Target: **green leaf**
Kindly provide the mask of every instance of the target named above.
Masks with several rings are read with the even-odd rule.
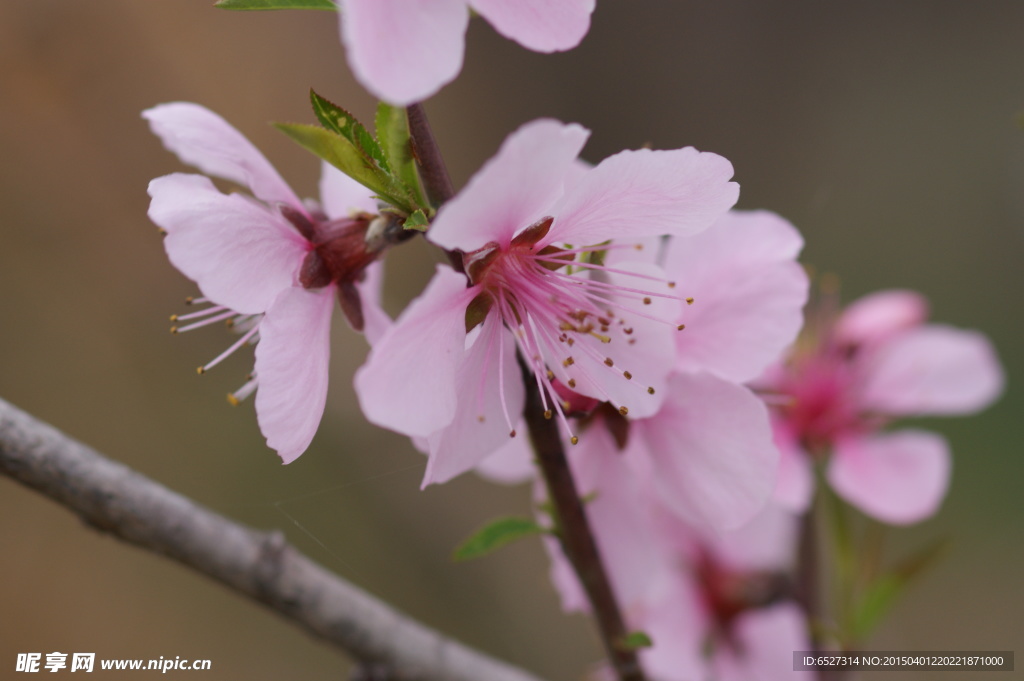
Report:
[[[522,537],[543,533],[547,531],[531,519],[519,517],[503,517],[489,523],[463,542],[453,553],[453,557],[457,562],[479,557],[495,550]]]
[[[217,8],[232,10],[257,10],[308,9],[337,11],[337,6],[330,0],[220,0],[213,5]]]
[[[381,198],[408,214],[412,212],[409,199],[402,188],[397,186],[391,177],[374,164],[348,139],[334,132],[312,125],[280,123],[274,123],[275,127],[285,133],[301,146],[312,152],[373,191]]]
[[[617,647],[621,650],[634,650],[642,648],[653,647],[653,642],[649,635],[642,631],[633,631],[625,636],[620,642]]]
[[[429,222],[422,210],[417,209],[404,221],[404,229],[413,229],[418,231],[425,232],[429,226]]]
[[[378,107],[375,119],[376,137],[396,177],[409,191],[419,206],[427,206],[420,179],[412,152],[411,140],[406,109],[397,107],[381,102]]]
[[[391,176],[391,170],[383,151],[369,132],[352,114],[319,95],[311,89],[310,96],[312,107],[317,118],[325,128],[345,137],[372,163]]]
[[[854,639],[861,640],[867,637],[909,583],[937,561],[945,552],[949,545],[949,541],[941,538],[903,561],[891,571],[870,583],[854,610],[852,624]]]

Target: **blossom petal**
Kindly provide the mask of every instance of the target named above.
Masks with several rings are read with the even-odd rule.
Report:
[[[780,453],[779,465],[773,498],[773,502],[790,511],[797,513],[802,513],[808,510],[812,502],[814,490],[814,478],[810,455],[799,446],[793,437],[782,432],[780,426],[774,425],[775,441]]]
[[[363,331],[367,341],[371,346],[375,344],[391,326],[393,321],[383,308],[381,300],[383,283],[383,262],[375,261],[364,269],[364,279],[356,284],[358,290],[360,294],[364,324]]]
[[[863,358],[863,370],[866,374],[862,397],[862,407],[890,415],[940,415],[972,413],[986,407],[1002,392],[1003,373],[994,349],[988,339],[979,332],[958,329],[942,325],[925,325],[892,337]]]
[[[373,347],[367,361],[356,374],[355,387],[363,412],[371,423],[411,436],[425,437],[450,424],[455,416],[457,401],[457,371],[465,356],[465,310],[477,291],[466,287],[465,277],[444,266],[438,266],[436,273],[424,292],[413,301]]]
[[[525,397],[523,383],[516,359],[515,343],[510,333],[504,326],[499,315],[491,314],[486,317],[471,347],[467,350],[456,371],[457,405],[453,421],[428,437],[430,457],[422,485],[445,482],[471,469],[507,444],[510,439],[510,421],[513,427],[521,418]],[[527,433],[517,433],[518,440],[525,438]]]
[[[469,252],[480,248],[491,242],[507,245],[515,233],[552,214],[551,207],[562,192],[564,179],[571,173],[576,177],[576,159],[590,132],[576,124],[566,124],[548,119],[540,119],[524,125],[507,138],[498,153],[479,170],[460,193],[440,209],[428,233],[428,240],[447,249],[457,249]]]
[[[893,524],[910,524],[924,519],[935,513],[944,497],[948,487],[951,471],[951,458],[946,441],[934,433],[915,430],[902,430],[894,433],[863,438],[852,438],[837,444],[828,473],[828,480],[837,493],[853,505],[881,521]]]
[[[677,291],[695,301],[683,311],[684,332],[675,335],[678,349],[676,368],[681,371],[709,371],[734,382],[746,382],[755,378],[793,342],[803,323],[802,308],[806,302],[809,284],[807,275],[796,259],[803,245],[802,237],[791,224],[777,215],[765,211],[749,212],[731,211],[705,231],[693,236],[672,238],[669,242],[665,262],[666,274],[677,283]]]
[[[469,0],[469,4],[501,34],[532,50],[546,53],[571,49],[578,45],[590,28],[590,16],[594,9],[594,0],[508,0]]]
[[[884,290],[863,297],[848,305],[836,323],[833,333],[839,342],[851,344],[861,344],[874,343],[885,339],[897,333],[923,324],[927,318],[929,310],[927,299],[919,293],[908,290]]]
[[[628,610],[641,602],[660,570],[674,565],[660,550],[650,512],[649,498],[639,476],[635,475],[629,461],[643,455],[643,446],[632,441],[621,452],[603,423],[594,423],[582,433],[578,445],[571,447],[568,452],[578,491],[582,497],[591,499],[584,508],[620,606]]]
[[[783,603],[749,611],[738,616],[733,625],[733,633],[737,646],[722,646],[716,650],[713,660],[715,671],[714,677],[720,681],[807,681],[812,678],[806,671],[793,671],[793,651],[810,650],[811,646],[804,615],[798,606],[792,603]]]
[[[181,272],[196,282],[205,296],[217,303],[242,313],[261,313],[267,310],[280,291],[292,286],[309,245],[286,219],[275,211],[239,194],[225,195],[218,191],[207,177],[197,175],[173,174],[150,181],[149,192],[152,200],[148,214],[151,220],[167,232],[164,244],[170,260]]]
[[[642,650],[640,654],[644,669],[654,678],[670,681],[688,681],[707,678],[703,650],[708,623],[699,596],[691,581],[681,576],[675,582],[672,589],[651,603],[649,607],[630,623],[632,627],[648,634],[654,646]]]
[[[607,158],[573,185],[558,202],[551,213],[556,217],[549,240],[589,246],[609,239],[628,240],[645,236],[666,234],[679,235],[694,234],[710,226],[735,204],[739,191],[738,184],[729,181],[733,174],[732,164],[721,156],[688,148],[674,150],[627,150]]]
[[[258,422],[269,446],[277,451],[285,464],[290,463],[305,451],[317,431],[324,409],[327,390],[330,347],[330,323],[334,302],[334,286],[313,292],[296,286],[283,290],[267,311],[259,326],[260,339],[255,350],[256,374],[259,382],[255,399]]]
[[[301,210],[302,203],[265,157],[244,136],[217,114],[199,105],[185,102],[177,102],[158,105],[143,112],[142,116],[149,121],[152,131],[161,139],[165,147],[185,163],[197,167],[205,173],[226,179],[249,188],[256,197],[268,203],[283,202]]]
[[[376,214],[379,209],[377,202],[373,197],[372,191],[356,181],[332,165],[322,161],[321,176],[319,182],[319,188],[322,208],[329,219],[337,219],[349,217],[356,213],[361,212]]]
[[[341,35],[346,46],[350,67],[361,84],[377,97],[397,106],[405,106],[426,99],[456,77],[461,68],[469,14],[465,0],[340,0]]]
[[[514,485],[533,480],[537,477],[537,469],[534,463],[534,455],[527,437],[506,438],[507,442],[491,455],[480,462],[475,468],[475,472],[490,482],[507,485]],[[516,427],[517,432],[526,433],[525,423],[521,422]]]
[[[799,516],[771,502],[751,520],[736,530],[718,534],[706,540],[713,550],[716,559],[721,565],[737,571],[770,570],[786,570],[791,566],[797,547],[799,524]]]
[[[774,486],[779,453],[773,442],[766,406],[746,388],[724,381],[710,374],[676,374],[671,378],[663,408],[654,418],[634,422],[633,427],[643,433],[652,462],[655,484],[664,503],[686,521],[699,527],[708,525],[717,530],[734,529],[751,519],[767,502]]]

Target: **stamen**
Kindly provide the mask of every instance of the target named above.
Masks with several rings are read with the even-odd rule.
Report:
[[[687,297],[686,299],[685,297],[685,301],[688,305],[692,305],[695,301],[693,297]]]
[[[256,332],[258,327],[253,327],[226,350],[210,362],[196,370],[200,375],[212,368],[229,356],[239,348],[246,344],[249,340]]]
[[[180,327],[171,327],[171,333],[178,333],[190,331],[199,328],[223,321],[235,316],[237,313],[231,310],[226,311],[196,322]]]

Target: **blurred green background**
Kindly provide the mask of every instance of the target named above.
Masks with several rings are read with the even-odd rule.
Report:
[[[223,396],[240,385],[252,358],[238,356],[200,379],[193,370],[225,348],[229,336],[218,329],[171,337],[167,318],[195,288],[169,265],[146,211],[148,179],[184,168],[150,135],[138,112],[161,101],[197,101],[222,114],[263,150],[300,195],[315,196],[318,163],[266,124],[272,120],[312,122],[306,99],[310,86],[368,120],[375,105],[348,74],[334,16],[325,12],[235,13],[214,10],[208,0],[130,1],[3,0],[0,17],[0,396],[178,491],[247,524],[283,530],[302,550],[345,577],[443,631],[553,679],[578,679],[600,653],[588,621],[560,613],[539,542],[525,541],[475,563],[453,565],[448,557],[453,545],[491,516],[524,511],[529,491],[491,486],[471,476],[419,492],[424,459],[402,438],[363,424],[349,385],[367,346],[337,318],[328,409],[320,433],[304,457],[284,468],[261,441],[250,403],[230,409]],[[537,55],[499,37],[481,20],[469,27],[466,65],[458,80],[429,102],[428,112],[459,187],[515,126],[542,115],[580,122],[594,131],[584,156],[594,162],[622,148],[695,146],[730,158],[742,187],[740,208],[769,208],[791,219],[808,238],[804,260],[841,277],[846,300],[877,289],[909,286],[930,296],[935,320],[985,330],[995,341],[1009,375],[1009,391],[996,406],[977,417],[927,422],[952,440],[956,466],[950,495],[936,519],[892,534],[894,555],[944,535],[954,539],[949,556],[906,595],[874,639],[875,650],[1024,649],[1021,417],[1024,263],[1024,131],[1014,120],[1024,109],[1024,3],[941,1],[823,3],[810,1],[718,0],[712,2],[599,0],[592,30],[580,48],[558,56]],[[204,679],[344,679],[348,661],[268,612],[175,565],[96,534],[54,503],[0,478],[0,677],[9,678],[17,652],[94,652],[104,658],[209,658],[214,666]],[[431,275],[433,255],[418,242],[390,254],[387,304],[395,312]],[[901,672],[892,678],[913,681],[926,675]]]

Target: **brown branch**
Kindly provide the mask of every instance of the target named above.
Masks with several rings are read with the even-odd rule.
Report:
[[[563,444],[556,421],[546,418],[538,390],[528,390],[524,415],[532,444],[549,493],[551,503],[556,514],[555,523],[562,548],[578,576],[591,604],[607,654],[620,681],[644,681],[645,677],[635,650],[626,646],[627,628],[602,560],[566,457]],[[525,380],[529,383],[528,369],[521,360]]]
[[[289,545],[280,532],[260,532],[233,522],[109,459],[0,399],[0,472],[68,507],[90,525],[134,545],[171,558],[274,610],[311,634],[344,650],[370,669],[387,669],[393,681],[539,681],[536,677],[469,648],[412,619],[327,571]]]
[[[455,195],[454,188],[422,104],[416,103],[406,108],[413,154],[416,160],[428,199],[437,209]]]

